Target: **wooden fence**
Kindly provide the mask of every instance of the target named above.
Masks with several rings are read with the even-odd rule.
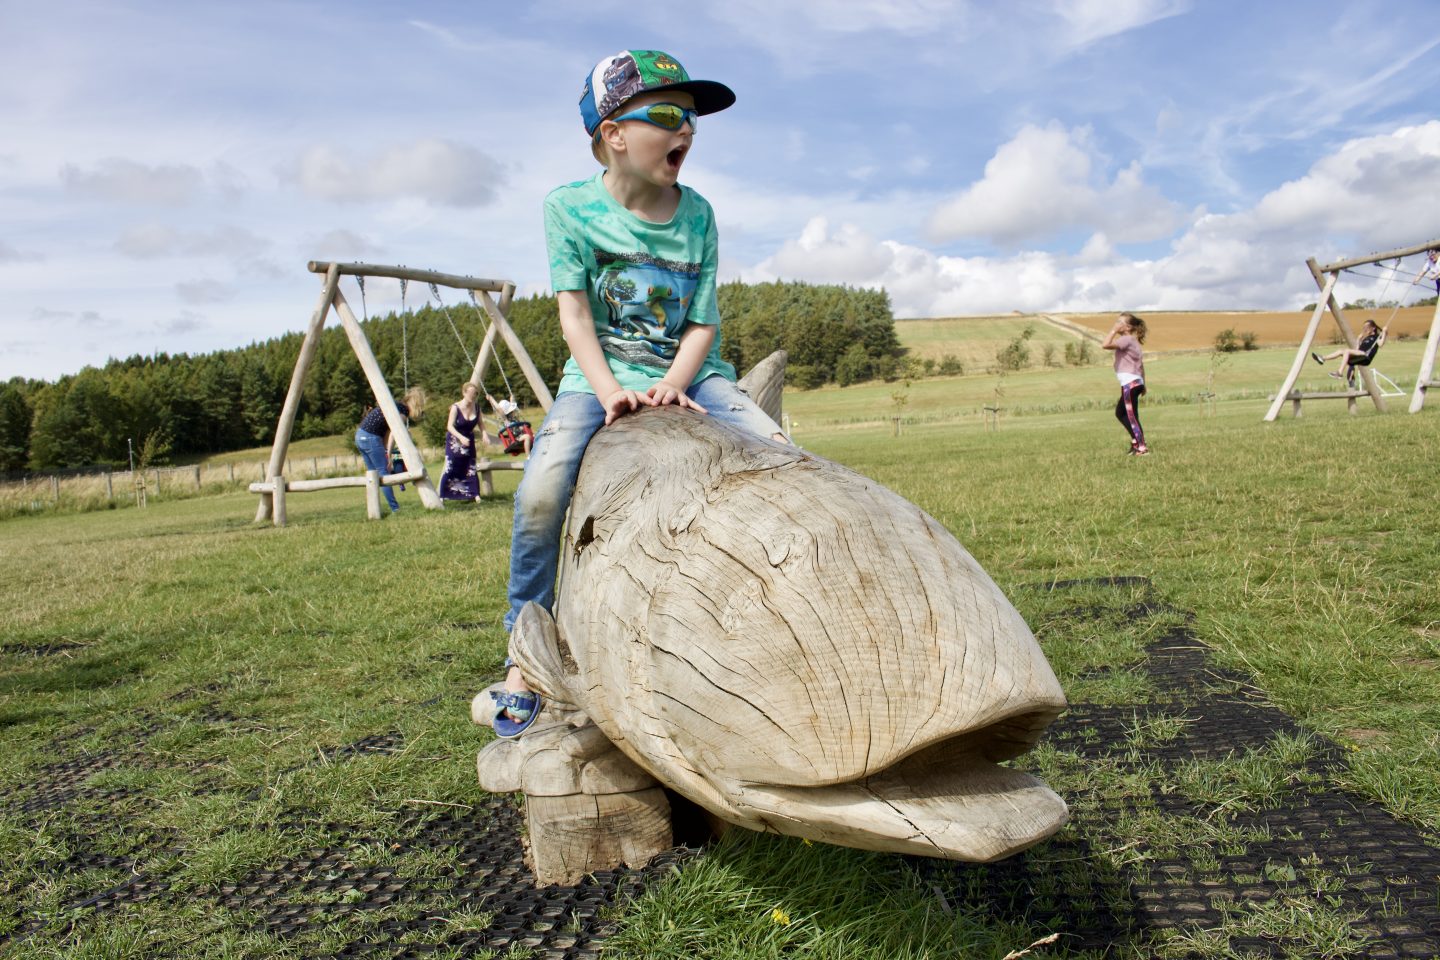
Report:
[[[138,503],[150,499],[175,499],[248,488],[251,482],[265,479],[266,461],[249,461],[152,468],[142,472],[119,471],[71,475],[32,475],[19,480],[0,483],[0,516],[57,509],[103,509],[110,504]],[[365,474],[365,465],[357,453],[311,457],[298,456],[287,459],[284,472],[288,479],[315,478]],[[428,462],[442,457],[440,450],[425,449],[421,453]]]

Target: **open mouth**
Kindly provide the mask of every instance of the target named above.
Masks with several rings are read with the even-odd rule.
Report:
[[[679,170],[687,151],[685,147],[678,147],[666,154],[666,162],[670,169],[675,170]]]
[[[1069,819],[1065,802],[1035,776],[997,763],[992,757],[1011,753],[990,738],[1021,732],[1002,724],[985,732],[991,736],[962,735],[928,747],[873,775],[848,782],[817,787],[746,784],[738,798],[747,810],[779,833],[860,848],[986,863],[1012,854],[1056,832]]]

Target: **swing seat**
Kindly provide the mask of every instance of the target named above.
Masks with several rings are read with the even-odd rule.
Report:
[[[502,444],[505,453],[512,456],[518,456],[524,452],[527,440],[533,444],[534,434],[530,424],[523,421],[508,422],[497,434]]]

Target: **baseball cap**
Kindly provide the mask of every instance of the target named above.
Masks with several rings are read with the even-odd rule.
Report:
[[[692,80],[678,61],[664,52],[652,50],[625,50],[602,59],[586,77],[580,101],[580,110],[587,134],[594,135],[602,120],[625,102],[642,93],[662,88],[687,92],[693,96],[697,115],[706,115],[726,109],[736,101],[736,95],[726,86],[716,81]]]

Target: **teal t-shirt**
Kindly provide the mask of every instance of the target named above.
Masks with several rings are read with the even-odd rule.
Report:
[[[665,223],[646,222],[621,206],[603,185],[602,174],[557,188],[547,196],[543,207],[552,286],[555,291],[586,290],[598,339],[613,374],[623,388],[645,391],[668,372],[686,324],[719,325],[716,291],[718,235],[711,205],[685,185],[675,215]],[[718,330],[710,351],[693,382],[718,373],[734,382],[735,368],[720,358]],[[567,362],[557,393],[594,391],[572,356]]]

